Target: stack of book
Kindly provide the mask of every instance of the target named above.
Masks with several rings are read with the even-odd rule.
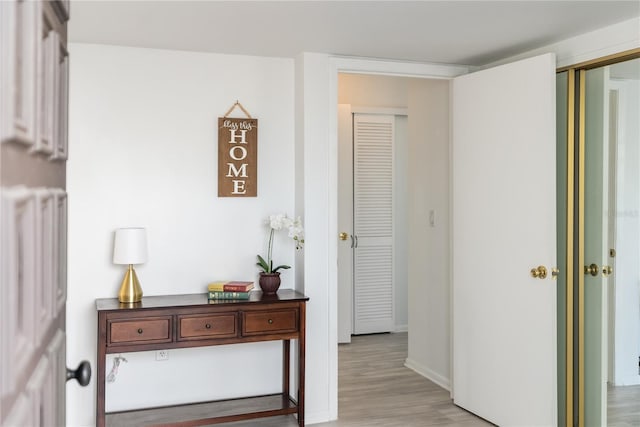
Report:
[[[215,300],[227,299],[237,300],[248,300],[250,292],[254,287],[254,282],[238,281],[217,281],[209,284],[208,287],[208,300]]]

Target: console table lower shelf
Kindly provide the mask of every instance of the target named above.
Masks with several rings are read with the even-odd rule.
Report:
[[[297,414],[298,408],[297,404],[292,398],[281,393],[275,394],[199,403],[163,407],[110,413],[106,413],[106,427],[112,427],[133,426],[144,425],[156,427],[165,427],[177,425],[200,426],[282,415]]]
[[[96,306],[98,316],[97,329],[97,370],[96,427],[115,426],[201,426],[268,417],[296,414],[298,426],[304,427],[305,339],[305,318],[307,296],[291,290],[281,290],[275,295],[264,295],[259,291],[251,293],[249,300],[235,301],[223,300],[209,302],[206,294],[151,296],[143,298],[141,302],[132,304],[122,304],[116,299],[97,299]],[[106,355],[116,353],[238,344],[274,340],[282,341],[282,374],[281,393],[207,402],[106,413],[105,392]],[[297,390],[290,390],[290,366],[291,340],[297,340]]]

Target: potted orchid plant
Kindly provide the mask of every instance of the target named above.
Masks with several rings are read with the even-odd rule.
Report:
[[[268,222],[270,228],[267,255],[266,259],[259,255],[257,255],[258,262],[255,264],[261,269],[259,283],[264,293],[268,294],[272,294],[276,292],[280,285],[280,274],[279,270],[290,269],[289,265],[279,265],[274,268],[272,256],[275,232],[284,229],[288,230],[288,237],[292,238],[296,245],[296,249],[300,249],[304,244],[304,232],[300,218],[294,219],[288,218],[286,214],[276,214],[270,216]]]

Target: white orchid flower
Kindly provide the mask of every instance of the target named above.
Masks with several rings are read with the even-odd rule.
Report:
[[[294,220],[288,217],[283,213],[271,215],[270,216],[267,222],[271,228],[270,232],[267,256],[266,260],[259,255],[257,265],[266,273],[274,273],[281,269],[287,269],[291,266],[283,265],[273,268],[272,254],[274,238],[274,232],[284,228],[288,229],[288,237],[292,238],[296,244],[296,249],[300,249],[304,243],[304,230],[302,226],[302,222],[300,217]]]
[[[270,227],[275,230],[279,230],[286,226],[285,223],[286,215],[284,214],[274,214],[276,215],[271,215],[269,219]]]

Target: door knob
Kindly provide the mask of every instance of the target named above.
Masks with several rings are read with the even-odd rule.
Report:
[[[67,368],[66,377],[66,382],[72,379],[76,379],[81,386],[86,386],[89,384],[91,376],[91,367],[89,362],[85,360],[81,362],[76,370],[74,370]]]
[[[545,279],[547,276],[547,271],[546,267],[542,266],[538,266],[537,268],[532,268],[530,271],[531,276],[534,278]]]
[[[598,275],[599,269],[599,268],[595,263],[594,265],[593,263],[589,265],[584,267],[584,271],[585,275],[588,274],[589,274],[594,277]]]
[[[343,241],[347,240],[348,236],[348,233],[344,232],[341,232],[339,235],[340,240],[344,240]]]
[[[613,273],[613,269],[612,267],[608,265],[604,265],[602,268],[602,272],[603,276],[608,276],[612,274]]]
[[[553,267],[551,272],[552,278],[552,279],[556,280],[559,275],[559,269],[555,267]]]

